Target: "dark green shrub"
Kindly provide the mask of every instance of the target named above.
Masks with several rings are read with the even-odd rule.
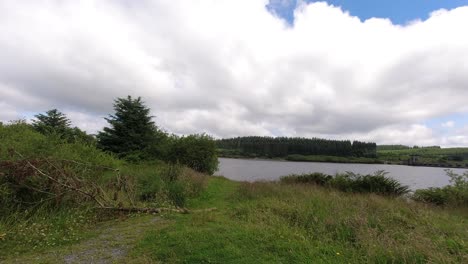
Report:
[[[281,177],[280,180],[283,183],[289,184],[294,183],[301,183],[309,184],[324,185],[328,183],[333,178],[332,176],[321,173],[313,173],[309,174],[295,175],[294,174],[287,176]]]
[[[173,144],[169,151],[168,160],[173,163],[179,163],[195,170],[196,171],[212,175],[218,169],[218,162],[216,145],[214,140],[210,136],[203,134],[199,135],[191,135],[173,139]]]
[[[338,189],[342,191],[351,192],[370,193],[374,193],[384,195],[397,196],[405,194],[409,192],[408,186],[404,186],[396,180],[391,178],[386,177],[386,172],[382,171],[378,171],[371,175],[364,175],[356,174],[349,172],[345,174],[338,175],[330,181],[330,186]]]
[[[413,196],[413,199],[417,201],[435,204],[436,205],[443,205],[447,203],[448,201],[449,194],[448,193],[448,189],[446,188],[430,188],[426,189],[416,190]]]
[[[412,198],[417,201],[435,204],[436,205],[463,206],[464,207],[468,206],[468,171],[463,174],[457,174],[450,170],[446,170],[447,175],[450,177],[451,186],[447,186],[440,188],[433,188],[417,190],[414,194]]]
[[[383,195],[397,196],[405,194],[409,192],[409,188],[401,184],[396,180],[389,178],[385,176],[387,173],[383,171],[378,171],[371,175],[362,175],[349,172],[345,174],[338,174],[334,177],[320,173],[316,173],[297,175],[291,175],[280,178],[281,182],[289,184],[295,183],[308,184],[313,184],[325,186],[347,192],[372,193]]]

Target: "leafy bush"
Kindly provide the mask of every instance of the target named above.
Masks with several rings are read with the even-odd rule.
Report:
[[[414,196],[413,194],[413,199],[417,201],[435,204],[436,205],[443,205],[447,203],[450,196],[449,192],[451,188],[427,188],[429,189],[424,189],[416,190]]]
[[[386,172],[382,171],[378,171],[371,175],[362,175],[349,172],[345,174],[338,174],[334,177],[321,173],[317,173],[298,175],[291,175],[281,178],[281,182],[289,184],[293,183],[297,183],[304,184],[302,183],[314,184],[334,188],[346,192],[373,193],[392,196],[397,196],[405,194],[409,192],[409,188],[401,184],[396,180],[386,177]]]
[[[409,192],[409,187],[403,185],[396,180],[391,178],[386,177],[387,172],[382,171],[378,171],[371,175],[364,175],[356,174],[349,172],[345,174],[338,175],[333,178],[330,183],[331,186],[345,192],[375,193],[383,195],[397,196],[405,194]]]
[[[283,183],[289,184],[294,183],[298,183],[302,184],[304,183],[309,184],[324,185],[330,182],[330,180],[334,177],[321,173],[317,173],[316,171],[316,173],[297,175],[292,175],[281,177],[280,180]]]
[[[414,193],[413,198],[414,200],[422,202],[431,203],[437,205],[464,206],[464,207],[468,206],[468,172],[461,174],[457,174],[450,170],[446,170],[447,175],[450,177],[450,182],[452,185],[439,188],[431,188],[418,190]]]
[[[205,134],[198,134],[196,135],[191,135],[173,139],[173,143],[169,153],[168,160],[173,163],[178,163],[190,167],[196,171],[212,175],[218,169],[218,162],[216,145],[214,140],[209,136]]]

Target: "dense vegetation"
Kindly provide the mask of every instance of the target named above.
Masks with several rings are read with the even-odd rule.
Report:
[[[62,113],[56,109],[37,115],[32,125],[22,121],[0,125],[0,261],[19,263],[51,263],[74,262],[64,252],[77,250],[67,248],[90,238],[96,239],[99,232],[119,232],[111,221],[112,229],[100,230],[102,221],[119,218],[128,224],[126,234],[141,234],[126,249],[129,256],[121,262],[145,263],[158,262],[207,263],[307,263],[312,260],[324,263],[463,263],[468,261],[467,216],[468,174],[459,175],[449,171],[454,186],[418,191],[411,196],[406,187],[378,172],[373,175],[358,175],[351,173],[333,176],[315,173],[303,175],[290,175],[277,182],[240,183],[205,175],[214,173],[217,165],[216,144],[212,138],[204,134],[183,136],[170,135],[158,128],[149,115],[150,111],[140,98],[117,98],[114,105],[115,113],[108,117],[109,126],[95,138],[76,128],[71,127],[71,121]],[[355,159],[374,159],[363,157],[376,145],[371,143],[356,143],[356,149],[349,141]],[[102,252],[89,250],[83,253],[91,256],[86,262],[96,262]],[[107,246],[106,250],[112,252],[115,241],[96,242],[92,247]],[[157,217],[141,217],[133,212],[160,213]],[[288,139],[294,150],[302,139]],[[185,206],[191,210],[191,214],[179,214],[186,211]],[[263,155],[267,153],[253,151],[252,155]],[[115,238],[121,239],[123,233],[116,233]],[[321,145],[332,147],[327,140]],[[412,197],[418,202],[407,201]],[[213,207],[217,210],[204,210]]]
[[[133,119],[135,111],[146,110],[140,98],[134,99],[129,97],[116,99],[116,113],[110,128],[101,133],[97,139],[76,127],[71,127],[71,121],[62,113],[55,109],[37,115],[31,125],[22,120],[0,125],[0,259],[10,252],[23,252],[72,243],[83,238],[80,231],[109,217],[107,211],[134,210],[157,208],[175,208],[184,207],[188,198],[193,197],[203,190],[207,177],[199,172],[211,174],[217,169],[216,149],[214,141],[208,135],[193,135],[181,137],[164,133],[157,129],[148,117],[149,111],[141,111],[139,118]],[[142,124],[147,124],[146,138],[138,134]]]
[[[236,155],[254,157],[285,157],[292,154],[307,155],[322,155],[348,157],[352,156],[357,157],[361,157],[376,158],[376,144],[356,141],[342,140],[330,140],[315,138],[310,138],[266,137],[261,137],[251,136],[217,140],[216,142],[221,154],[234,156]]]
[[[118,157],[131,162],[137,163],[141,161],[158,159],[171,163],[185,165],[197,171],[205,173],[212,174],[216,171],[218,164],[216,146],[213,139],[207,134],[183,136],[170,135],[158,128],[152,120],[150,114],[150,110],[139,97],[135,99],[130,96],[126,98],[117,98],[114,102],[114,107],[115,113],[106,119],[110,126],[104,128],[97,136],[97,144],[100,149],[116,154]]]

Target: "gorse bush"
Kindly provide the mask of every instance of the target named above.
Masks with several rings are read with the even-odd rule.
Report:
[[[280,178],[281,183],[292,184],[312,184],[334,188],[346,192],[373,193],[391,196],[397,196],[405,194],[409,192],[409,188],[403,185],[396,180],[386,177],[386,172],[382,171],[378,171],[371,175],[362,175],[349,172],[345,174],[337,174],[334,178],[333,176],[320,173],[305,174],[299,175],[291,175]]]
[[[431,188],[418,190],[414,193],[413,198],[414,200],[439,205],[460,206],[464,207],[468,206],[468,172],[461,174],[457,174],[450,170],[446,170],[447,175],[450,177],[450,181],[451,185],[440,188]]]

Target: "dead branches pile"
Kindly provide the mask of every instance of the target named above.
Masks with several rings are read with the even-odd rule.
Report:
[[[49,158],[33,159],[26,159],[18,152],[11,149],[9,152],[16,155],[16,159],[4,161],[0,161],[0,181],[9,186],[11,197],[15,203],[27,206],[41,204],[48,202],[52,202],[58,205],[65,203],[74,203],[79,204],[84,202],[93,201],[100,207],[111,207],[127,205],[134,205],[133,189],[128,178],[121,175],[119,169],[84,163],[72,160],[48,159]]]
[[[47,203],[57,207],[65,204],[78,205],[91,202],[95,204],[97,209],[108,211],[151,213],[169,212],[188,213],[186,208],[154,208],[138,207],[136,202],[138,196],[136,192],[137,186],[133,177],[121,175],[120,170],[115,168],[80,162],[80,161],[51,158],[43,158],[29,159],[13,149],[8,149],[11,159],[4,161],[0,161],[0,185],[9,187],[7,192],[0,192],[0,203],[13,205],[17,207],[28,208]],[[212,208],[200,211],[211,211],[216,209]]]

